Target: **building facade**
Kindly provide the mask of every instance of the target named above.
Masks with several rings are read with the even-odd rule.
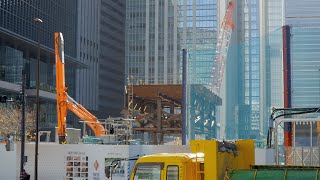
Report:
[[[21,84],[22,70],[25,69],[27,78],[26,84],[27,102],[31,107],[35,100],[37,52],[38,47],[41,48],[40,63],[40,128],[57,126],[55,91],[55,75],[54,42],[53,34],[57,31],[62,32],[65,38],[66,74],[66,83],[70,89],[68,92],[71,96],[75,96],[75,69],[83,66],[81,63],[76,61],[76,28],[77,11],[73,6],[77,4],[77,0],[66,1],[62,0],[42,1],[25,1],[20,0],[16,1],[0,1],[0,43],[1,89],[1,93],[13,98],[21,91]],[[40,24],[36,24],[34,20],[37,17],[44,21]],[[42,45],[38,46],[38,41]]]
[[[283,17],[283,7],[284,1],[268,1],[246,0],[244,1],[236,1],[236,6],[234,19],[235,27],[229,52],[226,72],[225,103],[222,103],[226,116],[221,119],[228,119],[225,123],[225,134],[226,138],[247,138],[259,140],[267,139],[268,122],[272,107],[283,107],[283,89],[282,44],[282,26],[284,22]]]
[[[289,53],[287,57],[287,62],[291,65],[289,77],[291,80],[288,89],[291,93],[289,97],[291,107],[318,107],[320,103],[320,61],[318,61],[320,44],[319,45],[320,31],[320,14],[317,10],[320,6],[320,2],[312,0],[307,0],[302,2],[295,0],[287,0],[285,4],[285,24],[288,25],[287,38],[289,43],[285,44],[286,48],[290,49]],[[315,146],[319,144],[319,123],[312,124],[308,123],[306,124],[295,124],[295,133],[292,128],[286,128],[287,131],[295,134],[295,142],[289,143],[289,145],[302,146]],[[285,138],[285,142],[291,140]],[[310,136],[312,130],[312,138]]]
[[[193,139],[203,139],[216,137],[217,131],[212,129],[218,128],[219,124],[216,118],[215,105],[201,104],[202,100],[198,99],[197,93],[193,91],[194,87],[200,87],[208,88],[210,80],[214,60],[218,21],[218,14],[217,1],[193,0],[174,1],[166,0],[161,1],[155,0],[133,0],[127,1],[126,36],[126,77],[132,77],[135,84],[180,84],[182,81],[182,49],[188,49],[188,78],[189,90],[188,97],[190,105],[188,119],[188,138]]]
[[[120,112],[123,108],[124,104],[125,68],[125,39],[126,5],[126,0],[102,0],[100,7],[100,31],[99,35],[100,37],[100,47],[99,45],[100,54],[98,75],[99,81],[99,85],[98,108],[99,112],[103,112],[104,117],[109,115],[114,116],[119,116]]]
[[[256,139],[260,138],[261,126],[260,128],[261,111],[260,107],[262,102],[261,99],[261,79],[262,75],[261,72],[260,43],[261,39],[260,28],[260,1],[256,0],[247,0],[243,1],[235,1],[235,11],[234,22],[235,28],[233,32],[228,58],[226,70],[225,103],[224,107],[225,109],[225,137],[229,139],[240,138],[245,139],[249,138]]]
[[[147,84],[176,84],[178,81],[177,74],[179,67],[178,61],[177,26],[177,1],[170,1],[166,0],[162,1],[152,0],[148,1],[144,0],[136,0],[132,1],[127,1],[126,8],[127,12],[126,25],[126,77],[133,77],[135,82]]]
[[[99,9],[102,1],[91,1],[79,0],[78,3],[77,41],[77,59],[88,67],[77,70],[76,82],[77,86],[76,93],[76,97],[77,101],[81,104],[87,109],[91,111],[98,111],[99,91],[98,85],[99,81],[99,71],[100,41],[100,13]]]
[[[86,68],[77,70],[77,100],[86,108],[96,116],[101,119],[105,119],[109,116],[119,116],[124,104],[124,68],[125,70],[124,64],[125,50],[124,46],[125,40],[125,0],[117,1],[102,0],[102,1],[97,0],[93,1],[80,0],[78,7],[78,31],[77,38],[78,42],[77,46],[78,50],[77,56],[80,61],[87,66]]]

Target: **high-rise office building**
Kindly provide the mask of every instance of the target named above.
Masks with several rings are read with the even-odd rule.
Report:
[[[261,130],[260,123],[261,115],[261,111],[260,107],[261,103],[260,84],[260,79],[262,75],[260,71],[260,63],[262,60],[260,57],[260,9],[259,5],[260,1],[256,0],[247,0],[243,1],[235,1],[235,13],[234,20],[235,28],[233,32],[233,36],[229,51],[226,72],[225,103],[224,108],[226,108],[225,113],[226,124],[225,133],[226,138],[259,138]]]
[[[103,1],[96,0],[92,1],[80,0],[78,7],[78,47],[78,58],[87,68],[77,70],[77,80],[78,88],[76,96],[80,103],[94,114],[100,118],[107,118],[109,115],[114,116],[119,116],[123,107],[124,89],[124,80],[125,42],[125,0],[116,1],[102,0]]]
[[[181,50],[184,48],[188,49],[194,58],[189,66],[194,68],[194,71],[189,71],[194,74],[189,76],[199,79],[193,81],[203,81],[208,82],[210,72],[209,68],[212,64],[214,53],[216,39],[217,23],[217,1],[208,1],[168,1],[170,0],[159,1],[155,0],[145,1],[131,1],[127,2],[126,53],[126,76],[133,76],[137,82],[149,84],[172,84],[181,83],[180,75],[181,59]]]
[[[178,78],[179,60],[177,38],[178,38],[177,31],[178,24],[177,17],[177,1],[171,1],[165,0],[161,1],[153,0],[148,1],[144,0],[135,0],[133,1],[127,1],[126,8],[127,11],[126,26],[126,77],[132,76],[136,82],[148,84],[174,84],[178,82]]]
[[[210,105],[201,104],[199,99],[195,99],[196,93],[192,91],[191,85],[202,85],[208,87],[214,60],[218,23],[217,1],[193,0],[174,1],[166,0],[161,1],[157,0],[134,0],[127,1],[126,36],[126,77],[133,77],[135,84],[174,84],[181,83],[182,53],[182,49],[188,49],[189,54],[188,67],[188,83],[190,87],[189,101],[193,101],[189,110],[190,114],[188,121],[190,121],[188,129],[190,139],[201,138],[209,138],[216,137],[216,132],[205,133],[206,129],[211,129],[218,128],[219,124],[216,118],[216,112],[208,112],[215,108],[216,104]],[[208,109],[204,109],[205,105]]]
[[[9,96],[15,98],[20,90],[22,69],[26,69],[27,79],[26,85],[27,87],[27,103],[32,104],[35,98],[37,54],[38,42],[40,42],[41,52],[40,61],[40,127],[55,127],[57,122],[56,113],[55,77],[54,40],[53,34],[56,31],[62,32],[65,37],[66,75],[66,82],[70,88],[69,93],[73,97],[75,93],[75,69],[83,65],[76,60],[76,28],[77,10],[73,7],[78,4],[76,0],[65,1],[61,0],[43,1],[39,0],[31,1],[22,1],[24,0],[8,1],[0,1],[0,62],[1,80],[0,78],[1,93]],[[37,17],[42,19],[44,23],[38,24],[33,19]]]
[[[282,32],[281,28],[283,23],[283,1],[272,1],[245,0],[243,1],[235,1],[236,5],[234,20],[235,26],[228,56],[226,71],[225,102],[223,104],[224,114],[222,119],[226,119],[225,125],[226,129],[225,134],[226,138],[241,138],[266,139],[268,122],[272,107],[283,107],[283,88],[281,52],[282,44],[281,38]]]
[[[82,69],[77,69],[77,77],[76,82],[77,86],[76,93],[76,98],[80,104],[81,104],[87,109],[91,111],[98,111],[99,91],[98,85],[99,81],[98,75],[99,71],[100,35],[100,12],[99,10],[101,2],[96,0],[92,1],[80,0],[78,2],[78,20],[77,25],[78,29],[77,34],[77,48],[78,52],[77,55],[77,59],[81,62],[87,66]]]
[[[319,40],[320,36],[320,12],[317,10],[320,6],[320,2],[312,0],[307,0],[302,2],[295,0],[286,0],[285,22],[290,28],[290,45],[291,75],[292,79],[291,84],[292,96],[291,94],[292,107],[314,107],[319,106],[320,90],[319,86],[320,78],[320,61],[316,61],[319,56],[319,51],[320,45]],[[305,8],[298,8],[303,7]]]
[[[100,49],[99,72],[99,100],[98,107],[99,111],[105,112],[108,115],[115,116],[119,116],[120,112],[123,107],[125,78],[124,76],[125,72],[125,39],[126,5],[126,0],[102,0],[101,3],[101,7],[100,11],[101,15],[99,20],[100,22]]]
[[[286,40],[283,48],[288,49],[286,56],[284,55],[286,61],[289,66],[290,70],[285,79],[292,80],[287,82],[287,86],[286,87],[290,93],[285,96],[288,100],[289,105],[292,107],[319,107],[320,91],[320,61],[318,61],[320,44],[319,42],[320,38],[320,13],[318,10],[320,6],[320,2],[313,0],[300,1],[294,0],[286,0],[284,18],[285,18],[286,30],[283,35]],[[319,133],[318,129],[319,123],[312,124],[309,123],[305,124],[291,124],[291,128],[284,129],[293,135],[296,137],[291,139],[296,141],[289,144],[290,138],[285,139],[286,144],[298,146],[314,146],[319,144]]]

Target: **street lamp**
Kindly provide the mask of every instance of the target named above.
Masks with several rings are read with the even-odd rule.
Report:
[[[38,157],[39,133],[39,120],[40,102],[39,92],[40,76],[40,24],[44,21],[39,18],[34,18],[33,20],[37,26],[37,41],[38,45],[37,62],[36,85],[36,136],[35,155],[35,168],[34,172],[35,176],[35,180],[39,179],[38,178]]]

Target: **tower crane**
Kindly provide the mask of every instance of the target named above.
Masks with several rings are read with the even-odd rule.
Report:
[[[221,25],[218,36],[216,48],[216,53],[213,66],[211,73],[211,91],[215,92],[216,94],[220,94],[221,83],[223,77],[226,60],[231,38],[232,33],[234,28],[233,20],[234,8],[234,0],[230,0],[228,4],[227,10]]]
[[[62,33],[58,32],[54,32],[55,52],[56,74],[56,83],[57,105],[58,128],[59,142],[61,144],[65,144],[67,135],[66,130],[66,121],[67,111],[70,110],[75,114],[89,126],[94,132],[96,136],[101,136],[107,133],[104,127],[94,115],[92,114],[81,105],[68,95],[67,90],[68,89],[65,85],[65,72],[64,49],[64,42]]]

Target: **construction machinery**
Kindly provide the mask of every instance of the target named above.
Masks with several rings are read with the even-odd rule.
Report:
[[[94,115],[92,114],[81,105],[68,95],[67,90],[68,89],[65,85],[65,71],[64,48],[64,42],[62,33],[58,32],[54,32],[55,52],[56,74],[56,83],[57,105],[58,128],[59,144],[65,144],[67,135],[66,130],[66,121],[67,111],[70,110],[75,114],[89,126],[93,131],[97,137],[107,134],[107,132],[104,127]]]
[[[141,157],[137,160],[130,177],[130,180],[212,180],[264,180],[268,179],[295,180],[301,179],[308,180],[316,180],[320,179],[319,172],[320,166],[295,166],[273,165],[255,165],[255,149],[253,140],[220,141],[216,140],[195,140],[190,142],[191,149],[191,153],[166,153],[150,155]]]
[[[142,157],[137,160],[129,180],[174,180],[178,179],[183,180],[212,180],[223,179],[227,169],[250,169],[250,165],[254,164],[254,140],[239,140],[234,142],[230,141],[206,140],[195,140],[190,143],[192,153],[156,154]]]
[[[211,90],[217,94],[221,93],[220,92],[221,85],[225,67],[229,47],[234,26],[233,19],[234,9],[235,3],[234,5],[234,0],[230,0],[228,4],[227,10],[223,20],[222,21],[219,32],[217,40],[214,63],[214,67],[212,67],[211,76]]]

